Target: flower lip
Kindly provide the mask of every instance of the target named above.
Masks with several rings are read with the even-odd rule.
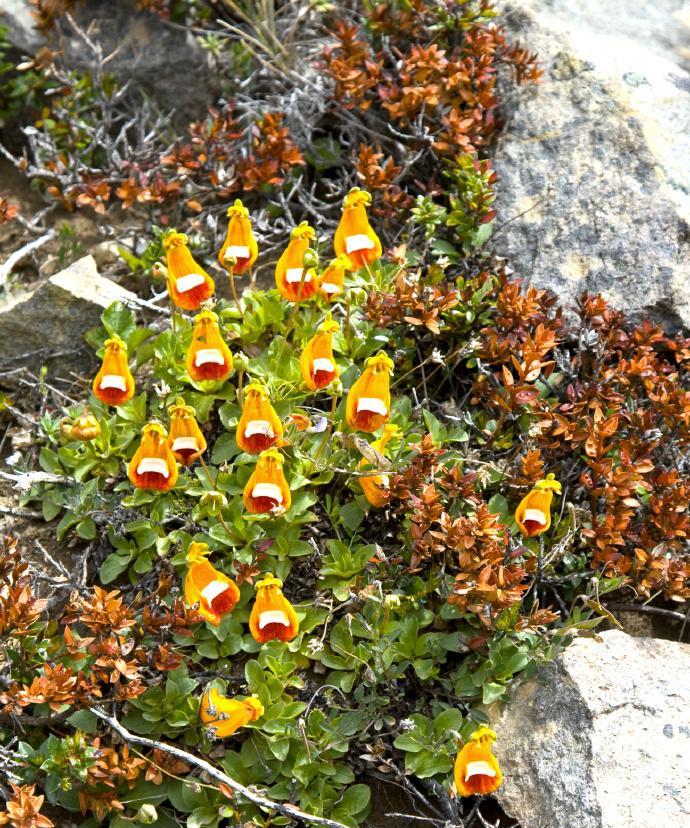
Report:
[[[201,285],[205,284],[205,278],[201,274],[195,273],[191,273],[176,279],[175,287],[178,293],[185,293]]]
[[[213,580],[201,590],[200,594],[210,605],[215,598],[228,590],[229,586],[225,581]]]
[[[281,610],[269,610],[261,613],[259,617],[259,629],[263,629],[270,624],[279,624],[288,627],[290,626],[290,622],[285,612]]]
[[[335,372],[335,366],[331,360],[327,358],[317,358],[313,360],[313,372],[320,372],[331,373]]]
[[[291,231],[291,239],[305,239],[309,240],[315,238],[315,230],[305,221],[304,221]]]
[[[346,238],[346,253],[348,254],[362,250],[366,250],[373,249],[375,246],[374,241],[364,234],[355,234]]]
[[[170,230],[163,239],[163,243],[166,250],[172,247],[176,247],[182,245],[186,245],[188,241],[188,237],[184,234]]]
[[[272,438],[276,435],[275,434],[270,422],[266,420],[252,420],[247,425],[244,432],[245,438],[249,438],[255,435],[259,435]]]
[[[227,260],[231,258],[238,259],[248,259],[250,255],[249,247],[245,245],[231,245],[226,249],[224,258]]]
[[[528,524],[526,523],[533,522],[543,526],[548,523],[546,515],[540,509],[532,508],[527,508],[523,518],[523,523]]]
[[[167,479],[169,476],[169,470],[166,460],[162,458],[142,458],[137,467],[137,474],[142,475],[148,473],[160,474]]]
[[[468,781],[471,777],[481,775],[483,776],[496,777],[496,772],[487,761],[480,761],[469,762],[466,767],[465,776],[465,781]]]
[[[252,498],[268,498],[275,501],[279,504],[282,504],[283,500],[283,496],[280,487],[275,484],[269,483],[257,483],[252,490]]]
[[[358,187],[353,187],[344,198],[343,207],[345,209],[361,205],[367,206],[371,204],[372,199],[370,193]]]
[[[200,349],[195,356],[195,364],[198,368],[203,365],[211,363],[216,364],[223,365],[225,361],[223,355],[219,349],[212,348],[210,349]]]
[[[247,209],[244,205],[241,199],[236,199],[232,205],[227,208],[226,216],[230,217],[234,216],[247,218],[249,217],[249,213]]]
[[[384,416],[389,412],[383,400],[375,398],[360,397],[357,402],[357,413],[364,412],[370,412]]]
[[[172,452],[188,450],[197,451],[199,447],[197,439],[194,437],[183,437],[185,436],[175,438],[171,446]]]
[[[300,281],[311,282],[311,273],[307,271],[303,279],[304,268],[288,268],[286,271],[285,280],[288,284],[299,283]]]
[[[101,389],[117,389],[126,392],[126,382],[124,376],[109,374],[103,376],[98,387]]]

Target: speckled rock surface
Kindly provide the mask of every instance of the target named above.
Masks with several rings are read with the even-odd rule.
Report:
[[[11,367],[26,365],[37,370],[44,364],[48,364],[52,373],[67,376],[70,371],[88,370],[94,363],[94,354],[84,341],[84,333],[99,324],[102,311],[115,301],[133,302],[136,295],[99,275],[94,258],[87,255],[41,284],[33,290],[12,293],[0,302],[0,338],[5,365]]]
[[[525,828],[686,828],[690,823],[690,646],[665,640],[633,638],[617,630],[602,633],[602,642],[580,638],[554,662],[516,690],[511,703],[492,722],[499,737],[494,747],[504,772],[504,784],[498,794],[503,808]]]
[[[634,316],[663,322],[671,328],[690,325],[690,2],[666,0],[642,4],[627,0],[517,0],[502,3],[511,32],[539,55],[546,76],[539,88],[517,96],[507,110],[507,128],[497,147],[495,165],[501,176],[497,204],[503,226],[493,238],[496,250],[509,258],[515,271],[540,286],[549,286],[569,305],[584,290],[601,293]]]

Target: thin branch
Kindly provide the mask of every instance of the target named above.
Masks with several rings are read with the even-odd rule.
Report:
[[[325,826],[329,828],[346,828],[345,824],[305,812],[295,805],[284,803],[279,803],[251,790],[238,782],[205,760],[174,746],[131,733],[114,716],[110,716],[98,707],[91,707],[90,710],[128,743],[141,745],[153,749],[160,750],[204,771],[212,778],[232,789],[249,801],[267,811],[275,811],[293,819],[299,819],[311,824]]]
[[[32,520],[43,520],[43,516],[40,512],[27,510],[15,509],[1,505],[0,506],[0,514],[11,515],[9,516]]]
[[[0,478],[7,480],[13,483],[15,488],[21,492],[27,492],[35,483],[62,483],[72,485],[77,485],[77,481],[70,477],[39,471],[33,471],[31,472],[22,472],[15,474],[0,472]]]
[[[687,614],[659,607],[634,604],[629,604],[617,602],[607,602],[606,607],[611,610],[627,612],[637,612],[649,614],[654,614],[681,622],[686,621],[686,615]]]
[[[54,230],[51,230],[33,241],[28,243],[12,253],[0,267],[0,288],[3,288],[9,275],[17,264],[36,250],[40,248],[53,239],[56,234]]]

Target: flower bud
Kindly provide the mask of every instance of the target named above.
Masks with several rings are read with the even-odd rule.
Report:
[[[214,490],[207,492],[200,498],[200,504],[208,513],[210,515],[216,516],[228,505],[228,501],[225,495],[221,492]]]
[[[156,261],[151,268],[151,273],[153,278],[156,279],[163,280],[167,278],[167,268],[161,261]]]
[[[246,372],[249,367],[249,358],[243,352],[239,352],[233,355],[233,364],[236,372]]]
[[[100,425],[96,417],[86,409],[73,423],[71,429],[71,439],[87,442],[94,439],[100,435],[101,431]]]
[[[348,298],[351,304],[357,306],[362,304],[366,301],[367,297],[367,291],[362,288],[351,288],[348,292]]]
[[[304,253],[302,261],[305,268],[310,269],[318,267],[318,255],[316,251],[312,248],[307,248]]]
[[[143,825],[149,825],[158,821],[158,814],[156,808],[151,803],[146,803],[141,805],[135,816],[135,821]]]
[[[338,377],[331,382],[330,387],[330,391],[332,396],[339,397],[343,395],[343,385],[341,379]]]
[[[72,435],[73,422],[71,418],[67,417],[63,417],[60,421],[59,429],[61,438],[66,442],[68,442],[74,439]]]

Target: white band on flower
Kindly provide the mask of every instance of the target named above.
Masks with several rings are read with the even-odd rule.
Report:
[[[357,406],[357,413],[364,412],[376,413],[384,416],[389,412],[383,400],[376,398],[361,397],[358,401]]]
[[[480,775],[492,777],[496,777],[496,772],[487,761],[476,761],[467,763],[465,777],[465,781],[468,781],[472,776]]]
[[[280,624],[289,628],[290,623],[286,614],[281,610],[273,610],[271,611],[267,611],[260,613],[259,620],[259,630],[263,629],[270,624]]]
[[[323,282],[321,286],[322,291],[329,294],[333,294],[341,292],[340,286],[334,283]]]
[[[205,364],[212,363],[222,365],[224,364],[224,358],[222,352],[218,349],[201,349],[196,353],[195,360],[195,365],[199,367]]]
[[[251,420],[245,428],[244,437],[249,438],[255,435],[260,435],[273,438],[275,435],[273,429],[269,421],[263,420]]]
[[[303,280],[302,273],[304,272],[304,268],[289,268],[286,272],[286,281],[288,284],[295,283],[299,283],[302,279],[305,283],[311,281],[311,275],[308,271],[305,275]]]
[[[173,442],[171,448],[173,452],[185,450],[190,450],[197,451],[199,447],[197,439],[193,437],[176,437]]]
[[[252,490],[252,498],[258,498],[263,497],[271,499],[279,503],[283,503],[283,496],[280,488],[278,485],[269,483],[257,483]]]
[[[99,386],[101,390],[112,389],[120,390],[126,393],[126,382],[124,377],[120,375],[104,375],[102,378]]]
[[[249,246],[233,245],[227,248],[223,258],[227,261],[230,258],[240,259],[244,258],[248,259],[250,257]]]
[[[524,515],[523,522],[530,521],[538,523],[541,525],[547,525],[547,518],[545,514],[539,509],[532,508],[526,510]]]
[[[200,593],[201,597],[205,599],[210,605],[216,597],[229,589],[228,583],[218,580],[212,580]]]
[[[346,238],[346,253],[348,254],[362,250],[373,249],[375,245],[374,241],[364,234],[357,234]]]
[[[137,474],[142,475],[148,473],[152,473],[159,474],[166,478],[169,478],[169,470],[166,460],[162,458],[143,458],[140,462],[137,468]]]
[[[317,358],[313,360],[313,366],[314,372],[323,371],[321,372],[334,373],[335,371],[335,366],[331,360],[326,358]]]
[[[205,279],[203,275],[195,273],[191,273],[177,279],[175,286],[179,294],[181,293],[187,292],[201,285],[205,284]]]

